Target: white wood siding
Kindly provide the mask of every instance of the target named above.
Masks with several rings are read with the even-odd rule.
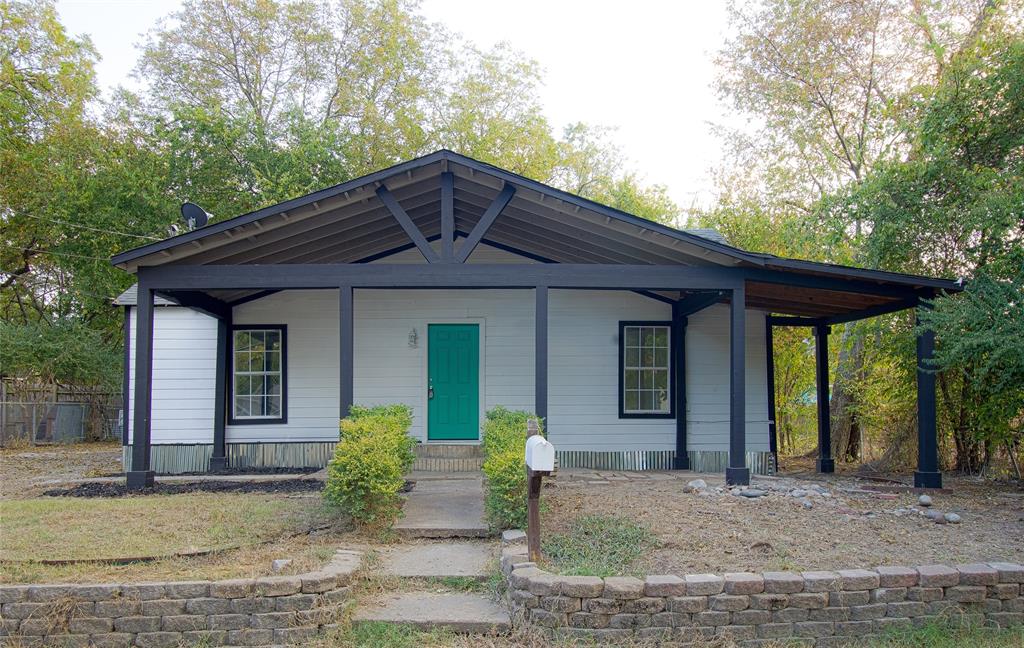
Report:
[[[481,410],[497,405],[532,410],[534,403],[534,295],[532,290],[357,290],[355,296],[355,403],[364,404],[404,402],[414,407],[414,436],[425,438],[427,324],[466,321],[481,324],[482,361]],[[551,290],[549,311],[549,420],[552,441],[562,450],[670,450],[675,448],[674,419],[618,419],[618,324],[620,320],[670,320],[669,305],[629,292]],[[228,425],[227,442],[336,440],[338,432],[339,404],[339,352],[338,293],[332,289],[282,292],[234,308],[234,324],[287,325],[287,424]],[[216,320],[182,307],[156,308],[154,347],[153,443],[208,443],[212,441],[216,331]],[[688,441],[690,450],[724,450],[728,449],[729,387],[729,307],[719,304],[690,317],[687,336]],[[763,312],[747,311],[747,450],[768,451]],[[481,244],[471,257],[470,262],[523,262],[524,258]],[[423,262],[418,250],[410,249],[388,258],[386,262]],[[411,329],[417,329],[418,345],[410,349],[408,340]],[[136,340],[133,315],[131,339]]]
[[[179,443],[212,443],[213,434],[217,324],[215,319],[186,308],[172,307],[155,307],[154,319],[151,439],[153,444]],[[134,432],[132,425],[135,373],[136,308],[131,309],[130,334],[131,345],[129,374],[130,400],[127,410],[130,435]]]

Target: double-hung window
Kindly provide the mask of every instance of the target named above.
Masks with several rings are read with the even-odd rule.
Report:
[[[671,322],[620,322],[619,349],[619,411],[620,418],[671,418],[673,414],[672,386],[673,382],[672,339]]]
[[[264,326],[245,325],[232,328],[232,384],[231,423],[278,423],[286,421],[286,327],[282,325]]]

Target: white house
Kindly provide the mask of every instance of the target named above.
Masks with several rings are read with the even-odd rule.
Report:
[[[562,467],[726,470],[731,482],[746,483],[751,470],[765,472],[773,468],[774,438],[770,342],[772,325],[812,326],[823,343],[831,324],[913,307],[922,299],[959,286],[949,281],[785,259],[733,248],[712,231],[678,231],[586,200],[449,151],[441,151],[337,186],[116,255],[113,263],[138,277],[138,284],[118,298],[126,313],[126,467],[131,485],[151,484],[153,473],[200,471],[225,467],[296,467],[325,465],[338,435],[338,422],[351,404],[408,403],[415,413],[412,434],[426,446],[478,443],[481,417],[494,406],[529,410],[544,418]],[[918,479],[932,483],[938,478],[934,454],[934,386],[922,372],[922,458]],[[821,425],[821,470],[831,470],[827,409]],[[819,402],[827,403],[827,376],[819,386]],[[923,360],[931,353],[924,335]]]

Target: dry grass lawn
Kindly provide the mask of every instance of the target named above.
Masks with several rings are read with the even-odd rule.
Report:
[[[320,567],[338,545],[352,539],[347,520],[323,504],[318,494],[301,495],[192,493],[119,498],[41,498],[0,501],[0,582],[51,582],[118,581],[134,579],[155,579],[232,578],[270,573],[270,562],[276,558],[293,558],[290,571],[299,572]],[[84,563],[65,565],[49,565],[29,561],[128,558],[163,557],[159,560],[121,564]],[[209,556],[177,557],[173,554],[213,551]]]

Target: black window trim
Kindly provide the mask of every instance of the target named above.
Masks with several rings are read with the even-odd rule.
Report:
[[[228,374],[227,404],[228,420],[228,425],[277,425],[288,424],[288,412],[287,405],[288,397],[287,324],[231,324],[227,348],[228,356],[226,366]],[[281,416],[273,418],[236,418],[234,414],[235,381],[234,358],[234,346],[235,332],[241,330],[279,330],[281,334],[281,372],[282,376],[281,387],[282,392],[281,407]]]
[[[675,355],[676,335],[675,328],[671,320],[627,320],[619,321],[618,360],[618,419],[675,419],[675,384],[676,362]],[[638,413],[626,412],[624,406],[624,384],[625,328],[635,326],[654,326],[667,327],[669,335],[669,374],[668,378],[669,406],[668,412],[660,412]]]

